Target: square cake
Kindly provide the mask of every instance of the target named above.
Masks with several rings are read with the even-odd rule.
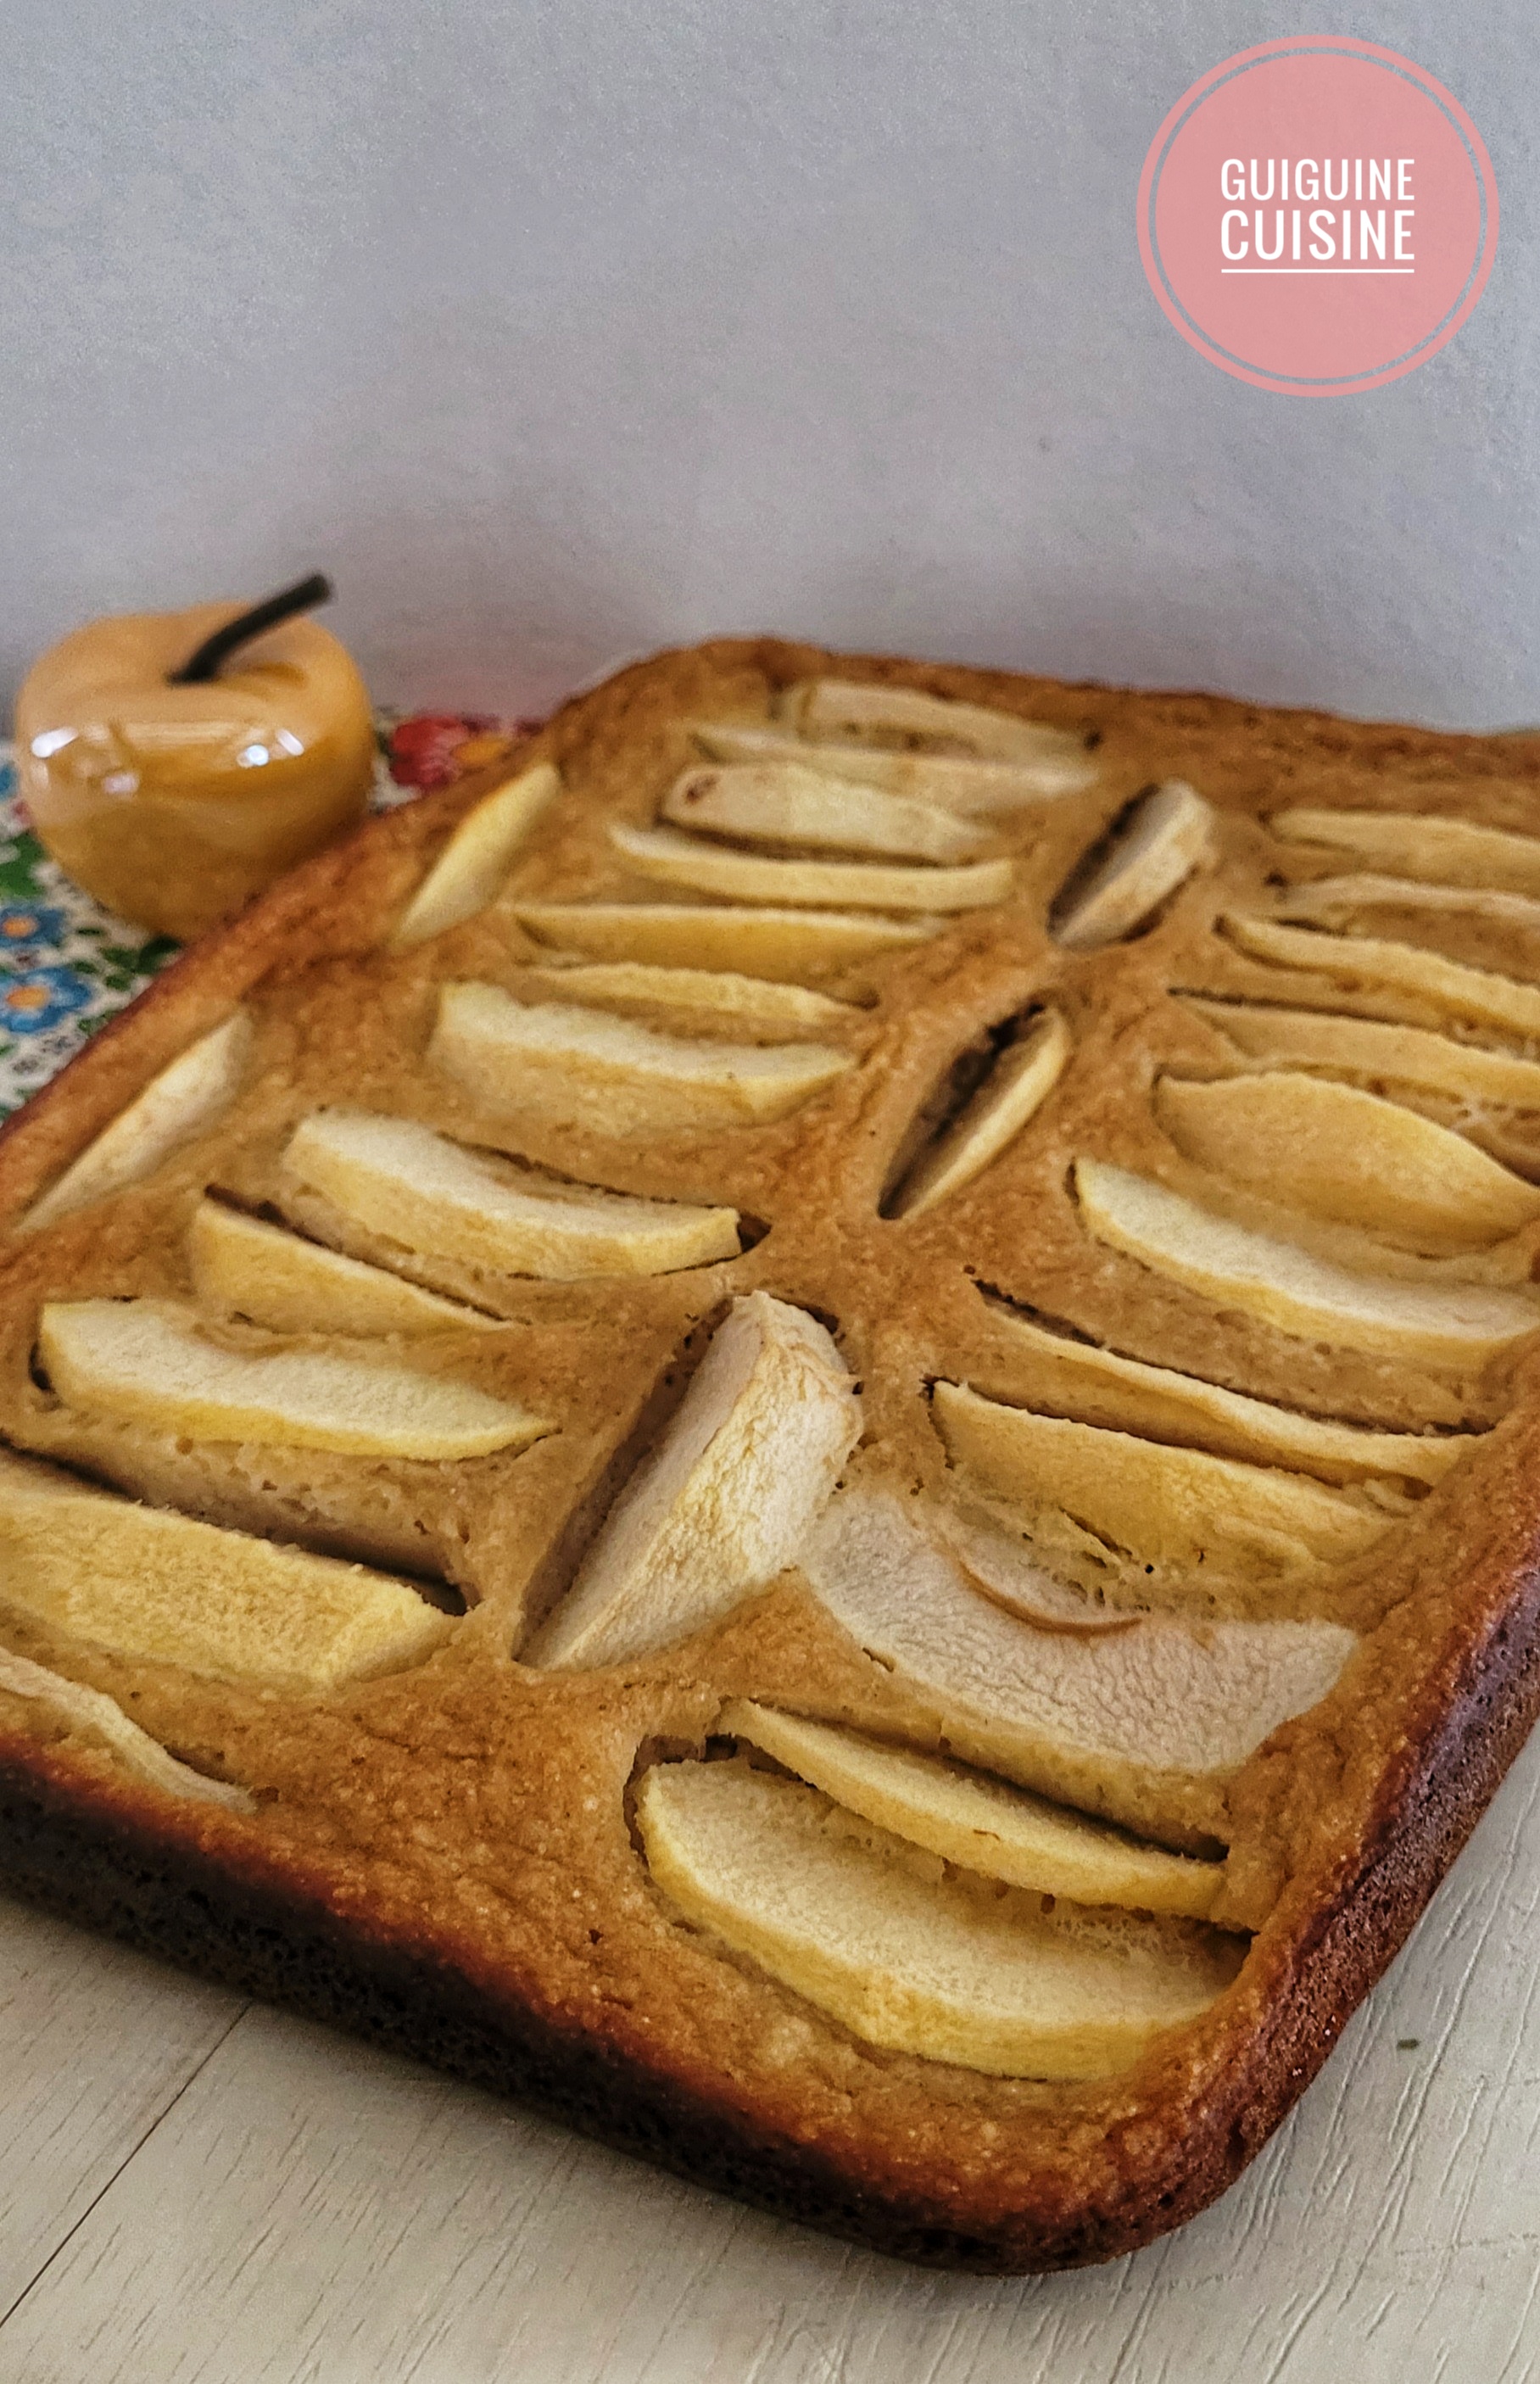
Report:
[[[1471,1830],[1536,1713],[1540,1447],[1540,746],[753,641],[659,655],[569,703],[498,769],[379,818],[187,953],[0,1136],[0,1875],[19,1891],[199,1969],[522,2096],[621,2146],[776,2211],[918,2261],[1005,2272],[1107,2259],[1185,2220],[1230,2183],[1307,2085]]]

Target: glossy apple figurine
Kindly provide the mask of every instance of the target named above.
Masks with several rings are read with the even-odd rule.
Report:
[[[111,910],[141,925],[184,941],[226,918],[284,870],[336,838],[363,814],[372,779],[375,743],[368,697],[356,667],[339,640],[300,613],[331,594],[318,575],[254,608],[213,602],[173,614],[107,617],[75,632],[36,662],[17,698],[16,738],[20,785],[40,838],[66,873]]]

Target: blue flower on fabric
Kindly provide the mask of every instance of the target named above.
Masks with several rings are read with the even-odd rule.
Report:
[[[89,983],[68,966],[58,965],[12,975],[0,981],[0,1029],[28,1037],[43,1032],[82,1009],[93,997]]]
[[[0,905],[0,954],[8,957],[26,948],[27,951],[60,943],[66,927],[66,917],[62,908],[13,902]]]

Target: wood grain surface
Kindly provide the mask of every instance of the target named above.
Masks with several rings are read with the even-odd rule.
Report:
[[[1520,1761],[1399,1962],[1352,2023],[1337,2055],[1273,2144],[1219,2206],[1155,2247],[1100,2269],[1013,2281],[929,2276],[801,2232],[657,2175],[484,2095],[194,1982],[17,1906],[0,1911],[0,2384],[1523,2384],[1540,2366],[1540,1739]]]

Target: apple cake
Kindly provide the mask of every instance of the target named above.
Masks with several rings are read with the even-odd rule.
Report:
[[[1105,2259],[1180,2223],[1230,2182],[1305,2087],[1476,1820],[1540,1702],[1534,1546],[1540,1506],[1540,745],[744,641],[656,657],[567,705],[500,769],[375,821],[189,953],[14,1121],[0,1142],[0,1873],[19,1890],[222,1979],[528,2097],[592,2132],[763,2205],[920,2261],[1005,2271]]]

